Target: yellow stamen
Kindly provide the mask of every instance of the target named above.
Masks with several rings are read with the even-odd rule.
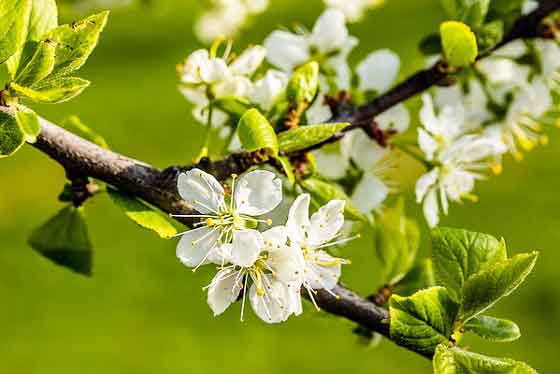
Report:
[[[503,166],[501,164],[497,163],[498,164],[495,164],[491,167],[492,171],[495,175],[499,175],[502,174],[503,170]]]
[[[272,219],[268,218],[266,221],[267,225],[271,226],[273,223]]]
[[[206,224],[208,227],[212,227],[212,226],[216,225],[216,221],[214,220],[215,219],[210,218],[206,219]]]
[[[463,198],[473,203],[477,203],[479,200],[478,196],[474,195],[475,194],[465,193],[467,194],[463,194],[462,197]]]
[[[519,162],[522,161],[523,161],[524,157],[523,153],[522,153],[518,151],[513,154],[514,159]]]
[[[543,145],[548,145],[550,140],[548,136],[546,135],[541,135],[539,139],[540,144]]]

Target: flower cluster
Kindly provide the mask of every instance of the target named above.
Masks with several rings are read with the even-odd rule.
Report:
[[[341,265],[349,261],[331,256],[324,249],[347,240],[332,241],[337,238],[344,223],[344,201],[332,200],[309,217],[310,195],[304,194],[297,197],[290,209],[285,226],[275,226],[264,231],[257,230],[260,224],[272,225],[271,220],[259,218],[275,209],[282,202],[282,184],[273,172],[262,170],[253,171],[238,177],[234,175],[229,195],[213,176],[196,168],[180,175],[178,179],[178,190],[183,199],[201,214],[184,216],[199,220],[194,229],[183,233],[177,247],[177,256],[184,265],[194,269],[207,264],[218,265],[218,271],[206,289],[208,293],[208,303],[215,315],[221,314],[242,295],[241,316],[242,321],[247,296],[256,315],[267,323],[278,323],[287,320],[289,316],[302,314],[300,291],[304,287],[313,302],[315,290],[324,289],[330,292],[336,286],[341,274]]]
[[[210,43],[217,38],[222,37],[233,37],[246,25],[250,18],[258,15],[264,12],[268,8],[269,0],[210,0],[211,6],[204,11],[197,20],[194,26],[194,30],[197,37],[203,42]]]

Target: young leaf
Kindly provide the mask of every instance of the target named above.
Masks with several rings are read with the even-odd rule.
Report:
[[[319,87],[319,66],[317,62],[313,61],[300,67],[294,71],[287,86],[286,93],[288,101],[292,103],[297,107],[301,104],[308,104],[312,102],[316,95]]]
[[[0,111],[0,158],[6,157],[11,155],[17,151],[25,142],[25,134],[22,129],[19,125],[15,118],[8,114]]]
[[[269,149],[274,156],[278,155],[278,141],[274,130],[266,118],[256,109],[249,109],[241,118],[237,127],[237,131],[241,144],[246,151],[255,151],[259,149]]]
[[[56,215],[47,221],[45,224],[34,230],[29,239],[30,246],[44,256],[54,262],[84,275],[90,275],[92,266],[92,248],[88,235],[87,226],[84,217],[82,207],[78,208],[70,205],[63,209]]]
[[[178,233],[177,229],[173,224],[168,216],[138,199],[121,193],[114,189],[108,188],[108,193],[112,201],[121,208],[122,208],[126,216],[142,227],[153,231],[163,238],[167,239]]]
[[[445,288],[441,287],[433,287],[428,289],[420,291],[409,297],[401,297],[395,294],[390,300],[390,335],[395,342],[400,345],[424,354],[433,354],[438,344],[447,343],[452,332],[453,324],[459,307],[449,296]]]
[[[20,96],[40,103],[59,103],[67,101],[77,96],[86,88],[90,85],[89,81],[80,78],[72,77],[52,77],[39,82],[30,87],[25,87],[13,82],[10,84],[10,88],[16,96]]]
[[[440,2],[446,13],[449,18],[455,20],[463,22],[473,27],[478,27],[483,23],[489,10],[490,0],[441,0]]]
[[[336,199],[346,201],[344,215],[349,219],[369,222],[369,219],[358,210],[353,204],[350,198],[340,189],[335,185],[313,177],[309,177],[301,182],[301,187],[310,193],[313,203],[319,206],[325,205],[330,201]]]
[[[21,51],[26,40],[28,26],[31,9],[31,0],[2,0],[0,3],[0,64]],[[14,70],[10,69],[13,74]]]
[[[526,278],[535,266],[538,256],[537,251],[532,253],[520,254],[509,259],[496,264],[474,275],[465,282],[463,302],[460,314],[460,319],[465,322],[491,308],[496,302],[512,293]]]
[[[104,138],[95,132],[87,126],[76,116],[72,115],[64,119],[60,126],[79,136],[105,149],[109,149],[108,145]]]
[[[39,118],[36,113],[32,110],[21,105],[20,105],[17,112],[15,116],[16,120],[21,128],[25,134],[25,138],[28,143],[34,143],[41,130]]]
[[[406,217],[404,209],[404,200],[400,198],[395,207],[389,208],[376,220],[375,235],[375,246],[378,257],[381,261],[385,270],[384,280],[386,284],[393,285],[397,283],[406,275],[413,265],[418,251],[420,235],[418,227],[414,222]]]
[[[67,75],[80,68],[86,61],[96,46],[101,32],[105,26],[109,12],[106,11],[101,13],[90,16],[80,21],[67,25],[62,25],[50,31],[45,38],[53,41],[56,45],[56,58],[54,71],[56,75]]]
[[[285,152],[293,152],[305,149],[322,142],[328,139],[341,131],[349,125],[349,123],[331,123],[327,124],[320,124],[297,127],[283,132],[278,135],[279,150]]]
[[[55,45],[49,41],[41,41],[36,46],[35,51],[30,59],[17,75],[14,81],[18,84],[25,87],[29,87],[48,76],[53,70],[55,62]]]
[[[434,374],[529,374],[538,374],[537,371],[528,366],[527,364],[504,358],[498,358],[490,357],[462,350],[456,347],[449,347],[445,344],[440,344],[437,348],[433,360]]]
[[[512,321],[482,315],[471,319],[465,326],[465,330],[473,332],[481,337],[494,342],[510,342],[519,339],[521,335],[519,327]]]
[[[438,228],[432,232],[432,255],[435,273],[438,283],[444,286],[449,290],[451,297],[458,302],[462,299],[464,282],[473,275],[484,269],[494,264],[507,258],[505,243],[499,241],[492,236],[485,234],[458,229],[446,228]]]
[[[445,59],[451,66],[459,68],[469,66],[474,63],[478,54],[478,48],[475,34],[471,30],[468,26],[460,22],[454,21],[448,21],[441,24],[440,31]]]
[[[477,29],[476,36],[477,34],[477,42],[479,46],[479,50],[484,52],[489,50],[493,48],[498,43],[502,40],[504,32],[504,22],[501,20],[496,20],[486,24]]]
[[[32,0],[32,5],[27,38],[28,40],[39,41],[49,31],[58,26],[58,14],[56,2],[55,0]]]
[[[433,269],[432,260],[428,258],[421,261],[413,267],[401,281],[399,281],[394,290],[394,293],[403,296],[409,296],[422,289],[429,288],[436,285]]]

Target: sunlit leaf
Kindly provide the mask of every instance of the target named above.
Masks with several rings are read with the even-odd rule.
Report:
[[[470,331],[488,340],[496,342],[510,342],[519,339],[521,335],[519,327],[513,322],[508,320],[495,318],[493,317],[481,315],[470,320],[465,326],[465,331]]]
[[[9,156],[16,152],[25,142],[25,133],[19,125],[14,117],[4,112],[0,111],[0,158]]]
[[[67,101],[79,95],[83,90],[89,86],[90,82],[81,78],[71,77],[53,77],[41,81],[30,87],[24,87],[15,83],[10,83],[10,88],[16,95],[41,103],[59,103]]]
[[[297,127],[283,132],[278,135],[279,150],[287,153],[306,149],[322,142],[330,138],[334,135],[341,132],[342,130],[350,125],[349,123],[331,123],[327,124],[320,124]]]
[[[41,130],[39,118],[35,112],[30,109],[20,105],[17,112],[15,116],[16,120],[21,128],[25,134],[26,141],[30,143],[34,143]]]
[[[455,21],[448,21],[441,24],[440,31],[445,59],[451,66],[459,68],[469,66],[474,63],[478,54],[478,48],[475,34],[471,30],[468,26],[463,23]]]
[[[273,128],[267,119],[256,109],[249,109],[241,118],[237,127],[237,131],[241,144],[246,151],[255,151],[261,149],[267,149],[271,151],[273,155],[278,155],[278,140]]]

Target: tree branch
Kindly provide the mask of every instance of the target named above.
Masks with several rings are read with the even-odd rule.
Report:
[[[233,154],[222,160],[216,161],[204,159],[198,164],[185,167],[174,166],[162,171],[147,164],[99,147],[45,120],[41,120],[41,132],[34,147],[48,155],[66,169],[67,173],[95,178],[105,182],[124,192],[140,198],[158,207],[166,212],[176,214],[190,214],[193,210],[178,195],[176,187],[177,176],[186,169],[197,167],[204,169],[223,181],[233,173],[239,174],[256,165],[271,162],[269,156],[264,152],[241,153]],[[373,123],[374,117],[440,82],[448,76],[449,72],[443,63],[439,62],[431,68],[420,71],[375,100],[338,117],[332,121],[352,123],[348,130],[359,128],[367,130]],[[314,297],[318,305],[327,312],[346,318],[389,338],[389,313],[384,309],[366,300],[355,293],[340,285],[333,289],[338,298],[320,289]],[[520,38],[531,38],[538,35],[541,22],[546,16],[560,8],[560,0],[544,0],[535,12],[520,18],[498,46]],[[341,138],[339,133],[336,140]]]

